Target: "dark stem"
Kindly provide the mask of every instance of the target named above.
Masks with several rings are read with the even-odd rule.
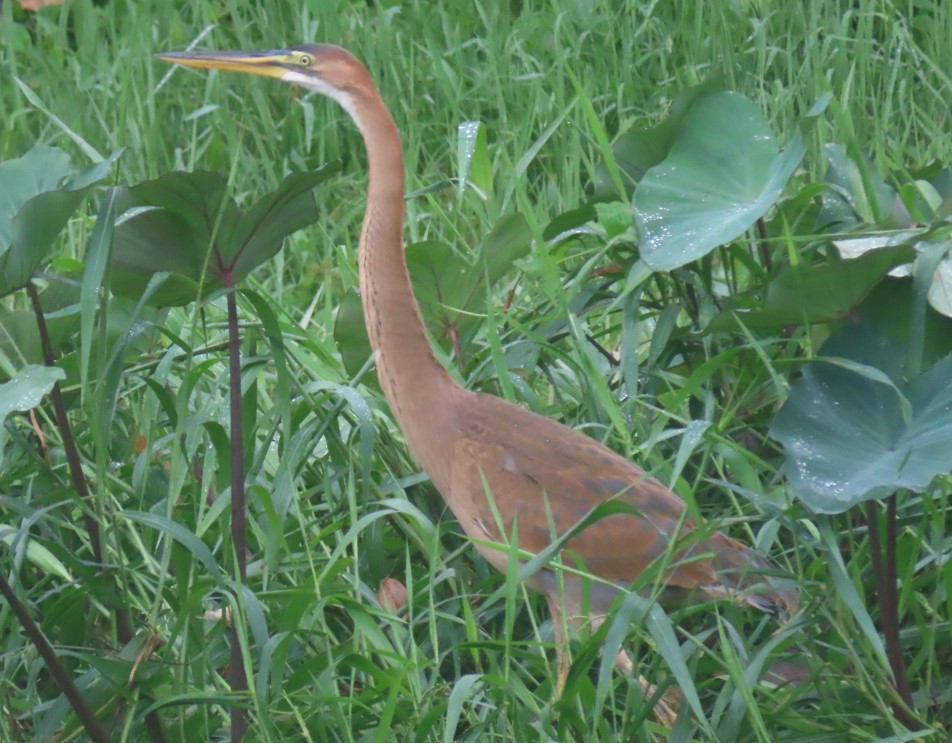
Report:
[[[58,383],[54,383],[51,393],[56,423],[62,441],[73,486],[83,504],[92,508],[92,502],[76,444]],[[34,284],[30,282],[25,285],[34,310],[40,338],[44,362],[46,366],[54,366],[53,351],[39,295]],[[112,600],[117,637],[121,645],[126,645],[134,638],[128,611],[116,602]],[[84,510],[83,519],[88,533],[96,564],[104,569],[103,551],[98,523],[91,513]],[[145,718],[146,726],[153,743],[166,743],[158,712],[151,712]]]
[[[110,738],[97,719],[74,683],[70,674],[59,660],[54,649],[40,629],[32,619],[26,607],[18,598],[4,576],[0,572],[0,594],[5,598],[24,630],[42,657],[47,668],[77,714],[86,732],[95,743],[110,743]]]
[[[246,578],[246,515],[241,380],[240,340],[236,296],[231,272],[222,272],[228,289],[227,302],[229,345],[230,424],[231,488],[231,535],[238,575],[237,579],[238,591],[244,585]],[[231,650],[230,677],[231,691],[237,695],[247,691],[247,679],[237,629],[240,618],[237,611],[230,619],[230,634]],[[231,714],[231,743],[241,743],[248,726],[245,710],[239,706],[233,706]],[[236,596],[236,608],[240,607],[240,597]]]
[[[612,353],[598,342],[592,334],[586,334],[586,339],[609,363],[613,367],[617,367],[621,364],[618,359],[614,357]]]
[[[905,666],[902,657],[900,641],[900,627],[898,607],[897,540],[897,496],[894,492],[887,500],[886,527],[886,557],[887,579],[889,583],[891,594],[890,598],[892,631],[892,644],[887,636],[887,648],[892,647],[888,651],[894,674],[898,693],[908,708],[913,709],[913,701]]]
[[[59,429],[69,470],[74,487],[84,506],[82,517],[89,536],[95,562],[101,569],[104,565],[100,531],[98,523],[88,509],[92,510],[92,503],[82,468],[81,459],[69,423],[66,408],[57,382],[52,389],[51,394],[56,422]],[[40,336],[42,351],[45,365],[51,367],[55,365],[52,348],[39,296],[35,286],[32,282],[28,282],[26,288],[32,303]]]
[[[907,710],[913,708],[913,701],[902,656],[899,627],[896,552],[896,495],[892,494],[887,500],[886,551],[884,566],[878,525],[875,501],[866,501],[866,512],[870,541],[871,560],[880,612],[880,620],[886,647],[887,656],[894,679],[896,690],[903,704],[893,704],[893,710],[897,720],[909,729],[917,729],[919,726]]]

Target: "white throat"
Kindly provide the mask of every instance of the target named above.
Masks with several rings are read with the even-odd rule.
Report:
[[[359,125],[359,119],[356,112],[352,95],[330,85],[321,79],[292,70],[286,70],[281,79],[287,82],[296,84],[335,100]]]

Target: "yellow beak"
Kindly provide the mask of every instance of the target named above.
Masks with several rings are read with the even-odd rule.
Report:
[[[197,51],[167,52],[155,54],[160,60],[197,68],[214,68],[279,78],[283,76],[287,65],[294,64],[291,55],[283,50],[253,51]]]

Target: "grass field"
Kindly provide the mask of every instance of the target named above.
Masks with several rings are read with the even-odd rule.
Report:
[[[830,93],[832,104],[808,132],[800,183],[823,177],[826,145],[839,142],[866,154],[881,174],[952,163],[952,10],[944,0],[773,3],[768,0],[722,0],[693,4],[624,0],[438,3],[76,0],[29,15],[7,0],[0,16],[0,161],[18,157],[37,144],[64,148],[78,167],[122,148],[111,182],[131,185],[175,169],[224,172],[239,204],[275,188],[285,175],[340,160],[342,171],[315,192],[321,218],[251,276],[240,298],[249,508],[249,578],[239,635],[251,675],[249,741],[617,741],[812,741],[947,740],[952,710],[952,522],[947,514],[950,480],[940,477],[925,496],[900,501],[898,546],[900,629],[917,715],[913,731],[901,724],[881,638],[867,523],[857,511],[819,517],[792,500],[779,470],[783,454],[765,433],[798,369],[824,338],[821,329],[754,339],[734,333],[701,336],[690,308],[689,271],[659,277],[641,299],[634,330],[619,306],[633,245],[579,239],[532,252],[486,294],[483,315],[458,355],[444,339],[443,357],[466,386],[500,395],[586,432],[644,466],[718,526],[769,555],[802,587],[802,611],[786,626],[741,607],[707,604],[668,611],[674,646],[663,647],[664,631],[621,621],[577,642],[567,696],[553,709],[554,649],[544,602],[491,570],[477,555],[408,453],[369,366],[359,375],[347,371],[333,333],[338,306],[357,283],[356,252],[366,184],[364,153],[356,131],[332,102],[269,80],[172,68],[152,56],[198,42],[197,48],[274,48],[304,41],[339,42],[368,64],[402,132],[407,167],[406,242],[437,241],[466,257],[500,219],[519,210],[535,237],[588,200],[604,157],[604,137],[663,120],[678,92],[714,77],[758,104],[781,143],[789,141],[812,105]],[[175,523],[230,573],[225,462],[228,410],[225,302],[220,298],[148,316],[165,330],[144,332],[126,352],[121,381],[104,404],[95,380],[77,376],[78,337],[62,344],[71,414],[105,543],[137,636],[122,648],[108,609],[110,597],[89,589],[91,551],[49,413],[37,424],[51,439],[49,461],[23,453],[0,460],[0,524],[30,531],[78,580],[65,582],[14,550],[0,549],[0,564],[107,724],[113,740],[146,741],[144,714],[156,708],[169,741],[228,739],[228,629],[216,620],[229,598]],[[0,741],[87,739],[8,607],[0,603]],[[613,672],[599,648],[622,638],[645,676],[664,688],[675,683],[669,653],[678,652],[692,674],[684,695],[696,697],[703,716],[686,710],[670,734],[655,723],[636,683]],[[476,121],[486,136],[487,188],[461,189],[460,123]],[[54,269],[82,262],[98,207],[94,197],[56,245]],[[408,605],[396,614],[381,606],[375,591],[388,576],[407,585]],[[806,678],[795,686],[762,682],[763,668],[794,663]],[[105,331],[92,352],[93,368],[103,373],[116,340]],[[110,428],[96,426],[102,404],[116,408]],[[274,327],[283,339],[282,369],[275,368]],[[32,427],[25,415],[6,425],[27,437]],[[3,298],[6,310],[27,308],[25,296]],[[22,361],[4,351],[3,377]]]

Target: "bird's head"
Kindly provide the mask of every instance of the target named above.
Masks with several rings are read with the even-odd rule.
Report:
[[[354,92],[360,88],[373,87],[367,70],[351,53],[340,47],[328,44],[304,44],[280,50],[221,51],[192,51],[159,53],[155,56],[165,61],[192,67],[221,69],[272,77],[302,86],[337,100],[346,109],[351,110]]]

